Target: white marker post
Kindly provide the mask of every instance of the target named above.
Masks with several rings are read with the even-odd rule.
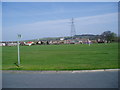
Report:
[[[88,38],[88,43],[90,47],[91,42]]]
[[[17,40],[18,48],[18,66],[20,66],[20,54],[19,41],[20,37],[21,39],[21,34],[18,34],[18,42]]]

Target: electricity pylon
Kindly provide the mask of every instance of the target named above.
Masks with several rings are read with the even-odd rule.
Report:
[[[72,40],[73,38],[76,34],[74,22],[74,18],[72,18],[71,21],[71,34]]]

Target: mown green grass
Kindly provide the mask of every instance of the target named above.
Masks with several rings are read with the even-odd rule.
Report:
[[[29,46],[20,46],[21,64],[21,66],[22,67],[18,68],[13,64],[16,62],[17,62],[17,47],[3,47],[2,50],[2,60],[3,70],[18,70],[16,69],[23,70],[81,70],[100,69],[109,69],[118,68],[118,44],[116,43],[112,43],[108,44],[93,44],[90,46],[89,46],[85,44],[81,45],[82,44],[70,45],[47,45]]]

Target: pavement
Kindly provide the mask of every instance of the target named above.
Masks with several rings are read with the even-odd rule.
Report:
[[[94,72],[107,71],[120,71],[120,69],[99,69],[95,70],[70,70],[66,71],[68,70],[60,71],[61,70],[57,71],[35,71],[27,70],[29,71],[25,70],[4,70],[1,72],[6,73],[75,73],[88,72]]]
[[[87,71],[65,71],[67,72],[63,71],[35,71],[37,72],[31,71],[3,71],[2,75],[2,79],[3,83],[2,84],[3,88],[118,88],[118,70],[112,69],[110,70],[101,70],[93,71],[95,70]]]

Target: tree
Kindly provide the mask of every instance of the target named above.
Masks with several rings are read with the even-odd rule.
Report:
[[[111,42],[114,41],[115,41],[117,35],[113,32],[109,31],[106,31],[101,34],[102,39],[104,39]]]

